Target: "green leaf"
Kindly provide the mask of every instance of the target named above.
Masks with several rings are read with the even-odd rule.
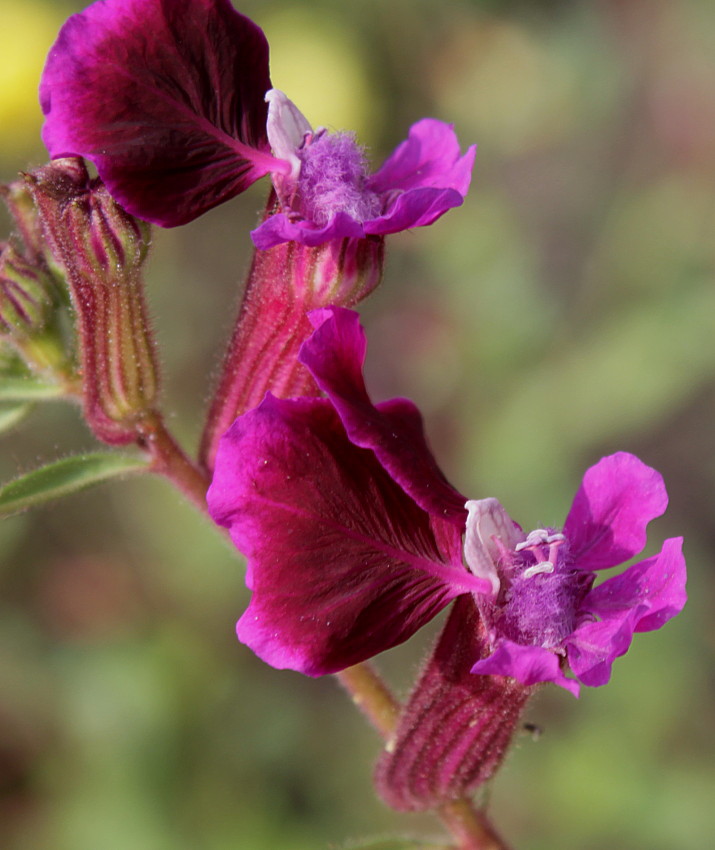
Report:
[[[0,405],[0,434],[13,428],[17,424],[29,413],[34,405],[27,403],[22,403],[11,405]]]
[[[40,468],[10,482],[0,489],[0,516],[11,514],[28,508],[78,491],[111,478],[147,470],[149,463],[145,459],[112,453],[93,453],[63,459]]]
[[[36,401],[59,398],[64,395],[63,389],[59,384],[44,382],[32,377],[12,376],[2,376],[0,380],[0,401]]]

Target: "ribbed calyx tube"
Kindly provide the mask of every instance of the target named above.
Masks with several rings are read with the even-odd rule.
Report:
[[[499,767],[513,738],[523,709],[536,688],[524,686],[509,677],[471,674],[471,667],[489,650],[485,630],[472,599],[466,595],[457,599],[435,648],[403,711],[394,736],[389,740],[376,768],[375,782],[378,793],[389,806],[402,811],[428,810],[465,797],[490,779]]]
[[[158,371],[143,289],[142,267],[149,247],[149,226],[127,214],[111,197],[99,179],[90,178],[82,159],[66,157],[25,176],[39,213],[46,244],[66,277],[74,310],[83,386],[85,418],[97,437],[108,444],[119,445],[135,441],[142,433],[141,421],[154,406],[158,389]]]
[[[297,359],[300,346],[314,330],[306,316],[308,311],[327,306],[352,307],[372,292],[381,280],[384,258],[384,237],[370,237],[365,239],[345,238],[310,247],[294,242],[283,243],[267,250],[255,250],[248,276],[238,317],[224,361],[221,378],[210,408],[202,440],[200,456],[205,468],[212,469],[219,439],[238,416],[258,405],[268,391],[278,397],[284,398],[319,393],[308,371]],[[269,201],[267,211],[273,210],[276,200],[272,197]]]

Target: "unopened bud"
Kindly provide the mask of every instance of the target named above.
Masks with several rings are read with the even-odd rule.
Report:
[[[44,329],[49,319],[54,305],[52,294],[53,282],[46,268],[41,263],[33,263],[23,256],[13,243],[0,243],[0,334],[11,337],[29,337]]]
[[[90,177],[82,160],[77,157],[57,160],[25,177],[40,216],[46,245],[66,276],[75,312],[83,381],[85,417],[96,435],[108,444],[122,444],[137,440],[140,420],[153,406],[157,392],[157,369],[144,296],[141,269],[149,248],[149,226],[126,213],[111,197],[99,179]]]

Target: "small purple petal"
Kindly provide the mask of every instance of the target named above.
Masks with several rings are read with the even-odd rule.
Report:
[[[112,195],[132,214],[164,226],[183,224],[242,191],[267,172],[288,167],[270,155],[266,134],[267,106],[263,97],[271,86],[268,68],[268,46],[261,29],[223,0],[100,0],[67,21],[48,57],[40,88],[41,104],[46,117],[42,136],[53,158],[78,154],[93,161]]]
[[[512,677],[524,685],[533,685],[544,682],[552,682],[562,687],[578,698],[580,689],[578,683],[566,677],[561,670],[560,657],[554,653],[540,646],[523,646],[506,639],[501,639],[493,652],[488,658],[478,661],[472,668],[472,673],[505,676]]]
[[[592,590],[584,599],[583,610],[601,618],[600,622],[583,622],[567,641],[569,662],[574,673],[584,684],[595,686],[605,684],[610,678],[612,662],[628,650],[634,633],[658,629],[682,610],[687,598],[685,589],[686,577],[685,561],[682,552],[682,538],[672,538],[665,541],[662,550],[658,555],[633,565],[621,574],[611,577]]]
[[[383,753],[376,769],[376,785],[382,798],[392,807],[401,810],[418,810],[432,808],[448,800],[462,797],[490,778],[501,763],[530,690],[508,678],[471,675],[470,668],[488,646],[472,597],[466,596],[456,600],[434,652],[404,708],[396,734]]]
[[[297,242],[308,247],[314,247],[329,241],[346,238],[365,238],[364,226],[344,212],[339,212],[325,225],[320,227],[309,221],[300,219],[294,220],[284,213],[277,213],[268,217],[260,226],[250,233],[255,246],[261,250],[266,250],[284,242]]]
[[[385,214],[364,223],[364,233],[372,235],[386,235],[421,226],[428,226],[450,209],[460,206],[465,197],[454,189],[417,188],[400,195],[389,205]]]
[[[421,510],[388,475],[372,452],[355,447],[348,439],[338,417],[328,400],[311,398],[280,401],[269,395],[260,407],[239,418],[222,439],[217,456],[215,476],[207,497],[211,514],[218,523],[229,527],[234,544],[249,558],[249,582],[254,592],[250,606],[237,625],[238,638],[269,664],[314,675],[330,673],[360,662],[407,639],[456,596],[475,589],[476,580],[465,571],[459,558],[459,530]]]
[[[571,557],[576,567],[586,571],[608,568],[622,563],[642,551],[646,541],[646,527],[651,520],[663,514],[667,506],[667,495],[661,475],[632,454],[621,452],[604,458],[586,472],[564,526],[564,532],[571,546]]]
[[[369,179],[369,188],[380,194],[398,190],[405,192],[420,188],[453,189],[464,198],[469,188],[477,146],[471,146],[462,157],[459,142],[452,126],[436,119],[426,118],[414,124],[410,129],[407,139],[400,144],[377,172]]]
[[[670,538],[665,541],[660,554],[633,565],[623,572],[608,579],[593,589],[583,601],[583,608],[604,620],[622,616],[623,612],[637,608],[647,611],[639,616],[636,631],[643,632],[657,629],[681,611],[687,601],[685,560],[682,551],[682,538]]]
[[[622,616],[599,622],[586,622],[579,626],[567,641],[567,648],[569,664],[574,674],[586,685],[594,687],[604,685],[610,680],[612,663],[618,657],[626,653],[631,643],[635,625],[638,619],[639,609],[625,611]]]
[[[435,516],[449,519],[463,529],[466,519],[465,498],[450,485],[439,468],[427,444],[419,411],[413,403],[405,399],[396,399],[373,405],[367,393],[362,374],[366,350],[366,340],[356,312],[341,308],[328,308],[309,314],[316,330],[302,347],[299,358],[311,372],[319,387],[327,394],[338,413],[352,443],[363,448],[373,450],[381,463],[397,483],[426,511]],[[484,580],[484,587],[488,593],[490,584]]]

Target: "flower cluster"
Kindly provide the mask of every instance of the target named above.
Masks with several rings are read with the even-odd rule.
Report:
[[[52,157],[82,156],[92,161],[114,198],[135,216],[166,227],[183,224],[240,193],[264,175],[270,174],[279,200],[273,214],[252,233],[255,244],[263,250],[288,240],[314,246],[333,239],[382,235],[432,223],[446,211],[461,204],[469,186],[475,147],[462,154],[451,126],[431,118],[414,124],[407,138],[375,174],[369,174],[363,152],[350,134],[314,130],[294,104],[270,85],[268,44],[261,29],[224,0],[100,0],[68,19],[49,55],[41,82],[40,99],[46,117],[42,135]]]
[[[234,543],[247,556],[252,600],[237,626],[239,638],[270,664],[314,675],[335,672],[406,640],[455,597],[470,598],[486,628],[487,651],[471,663],[472,673],[512,677],[526,686],[551,681],[578,695],[579,683],[563,674],[567,662],[580,683],[599,686],[609,680],[613,660],[628,650],[634,632],[657,629],[683,608],[685,571],[680,538],[666,540],[661,551],[594,587],[597,571],[623,564],[644,549],[647,523],[664,512],[668,500],[661,476],[632,455],[621,453],[607,457],[587,471],[561,530],[547,527],[525,534],[495,498],[468,502],[445,480],[427,446],[418,409],[404,398],[373,405],[361,377],[366,342],[355,313],[341,309],[326,309],[310,315],[316,329],[299,356],[326,397],[279,400],[270,396],[256,409],[239,418],[222,439],[208,501],[214,520],[229,528]]]

